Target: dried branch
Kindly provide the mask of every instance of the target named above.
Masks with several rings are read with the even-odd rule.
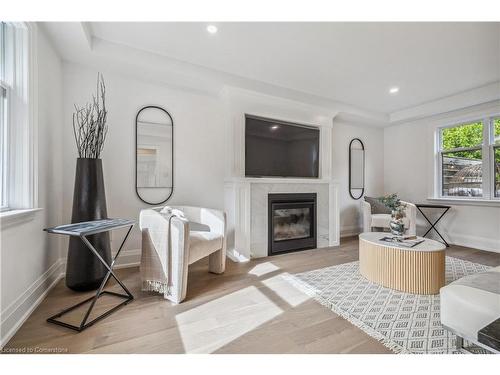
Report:
[[[96,94],[92,95],[92,99],[91,103],[87,103],[84,107],[79,107],[75,104],[75,111],[73,115],[73,128],[74,136],[80,158],[99,158],[102,152],[108,129],[107,122],[107,111],[105,103],[105,98],[106,88],[102,74],[98,73],[97,79]]]

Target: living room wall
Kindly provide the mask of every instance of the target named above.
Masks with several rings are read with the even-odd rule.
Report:
[[[332,175],[334,180],[338,181],[339,187],[340,217],[340,233],[342,237],[356,235],[362,232],[362,222],[360,210],[360,204],[361,200],[354,200],[349,194],[349,143],[353,138],[357,138],[361,139],[365,147],[365,196],[381,196],[384,192],[384,132],[383,128],[368,126],[354,122],[348,122],[340,120],[333,120],[333,162]]]
[[[500,104],[490,103],[450,112],[443,115],[436,115],[390,127],[384,128],[384,189],[386,193],[397,192],[402,199],[417,203],[425,202],[427,198],[432,197],[434,180],[433,169],[434,141],[433,137],[436,126],[444,121],[460,123],[465,118],[479,118],[486,113],[493,111],[500,111]],[[438,225],[440,231],[450,243],[485,250],[500,252],[500,207],[498,203],[491,204],[485,203],[481,204],[459,203],[442,201],[437,204],[452,205],[451,210],[444,216]],[[418,213],[417,233],[421,234],[429,226]]]
[[[139,109],[147,105],[158,105],[167,110],[174,120],[174,192],[168,204],[196,205],[223,209],[224,157],[224,129],[222,117],[221,102],[217,97],[174,88],[135,79],[114,72],[109,70],[102,70],[107,88],[106,96],[109,130],[102,156],[108,213],[108,217],[120,217],[138,220],[140,210],[150,206],[140,201],[135,192],[135,117]],[[69,221],[71,217],[75,167],[77,154],[72,127],[73,104],[85,104],[90,98],[95,89],[97,70],[70,63],[64,63],[63,72],[64,80],[63,145],[63,221]],[[137,262],[139,258],[140,240],[140,232],[137,224],[121,256],[121,263]],[[117,232],[112,235],[112,247],[116,249],[122,237],[121,233]]]

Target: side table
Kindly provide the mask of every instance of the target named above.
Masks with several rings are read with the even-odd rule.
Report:
[[[447,242],[439,232],[436,227],[437,224],[441,219],[448,211],[451,207],[451,206],[432,204],[416,204],[417,209],[419,210],[422,215],[431,226],[430,227],[427,231],[422,237],[426,237],[426,236],[430,231],[434,229],[434,230],[438,235],[446,246],[447,247],[451,246],[447,243]],[[423,208],[438,209],[442,209],[444,210],[437,220],[435,220],[433,224],[421,209]]]
[[[135,222],[131,220],[123,219],[105,219],[101,220],[91,221],[64,225],[43,229],[49,233],[79,237],[88,248],[99,260],[104,265],[108,271],[95,295],[48,318],[47,322],[59,325],[80,332],[104,318],[112,313],[122,306],[134,299],[133,295],[118,278],[113,271],[113,267],[126,241]],[[87,236],[108,231],[128,227],[129,228],[115,256],[109,264],[103,259],[93,245],[88,241]],[[126,299],[124,301],[88,322],[88,319],[98,299],[105,294],[107,294]],[[79,326],[66,323],[57,319],[69,312],[85,304],[90,301],[90,305],[83,318]],[[122,294],[103,290],[109,279],[111,275],[127,294]]]

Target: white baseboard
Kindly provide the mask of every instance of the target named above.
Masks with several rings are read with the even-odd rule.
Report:
[[[141,251],[141,249],[131,249],[129,250],[122,250],[119,257],[118,258],[115,267],[117,269],[123,268],[136,267],[140,265]]]
[[[65,276],[66,258],[61,258],[56,262],[38,279],[31,285],[13,302],[1,312],[0,333],[0,348],[2,348],[12,337],[36,308],[44,299],[52,288]],[[130,250],[123,250],[119,257],[115,266],[116,269],[140,266],[141,249],[132,249]]]
[[[493,252],[500,253],[500,246],[499,241],[495,239],[477,236],[462,234],[464,233],[449,233],[444,230],[440,231],[447,241],[447,242],[454,245],[467,247],[481,250]],[[362,232],[361,228],[348,226],[341,228],[341,237],[348,237],[357,235]],[[441,240],[436,234],[431,238],[441,241]],[[420,227],[419,225],[420,232],[424,229],[427,227]]]
[[[361,233],[362,231],[360,227],[354,226],[345,226],[340,229],[340,237],[348,237],[355,236]]]
[[[234,262],[238,263],[242,262],[246,262],[250,260],[249,258],[240,254],[240,253],[233,249],[228,249],[226,252],[226,256],[232,260]]]
[[[443,236],[450,244],[472,248],[491,252],[500,253],[500,246],[499,241],[494,239],[476,236],[468,235],[460,233],[448,233],[443,230]]]
[[[3,348],[36,308],[44,299],[48,293],[57,283],[63,277],[64,271],[64,263],[60,258],[41,276],[33,283],[13,302],[1,312],[2,319],[0,323],[0,348]]]

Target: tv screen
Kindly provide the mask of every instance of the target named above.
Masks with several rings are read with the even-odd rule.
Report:
[[[250,177],[318,177],[319,173],[319,129],[312,127],[246,115],[245,128],[245,176]]]

